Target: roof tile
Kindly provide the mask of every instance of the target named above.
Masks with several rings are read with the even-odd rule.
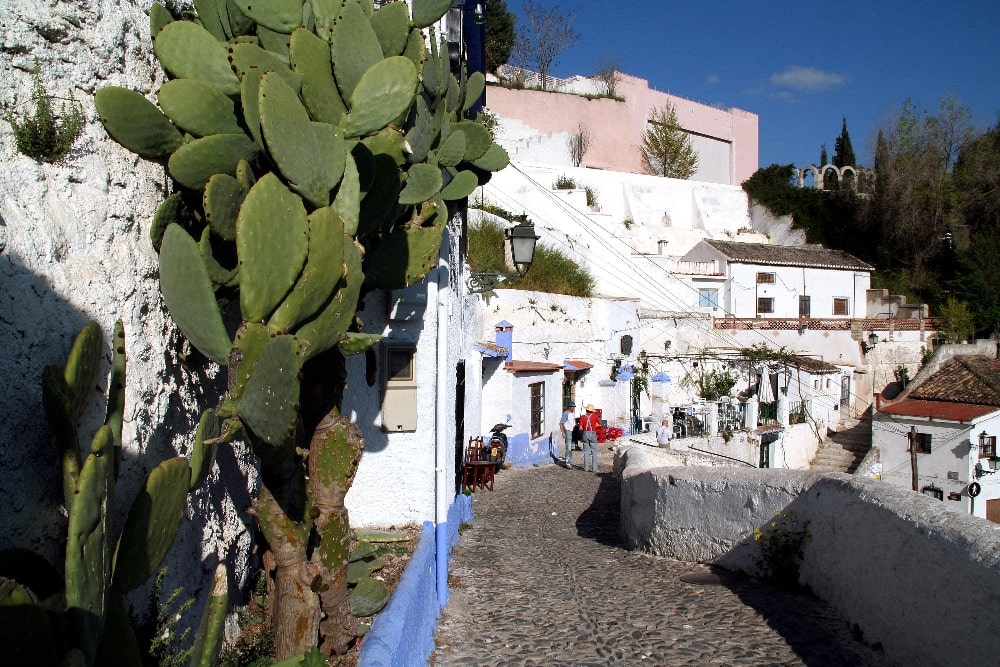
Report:
[[[980,355],[955,357],[943,363],[940,369],[921,383],[910,392],[909,397],[915,399],[964,403],[992,406],[1000,406],[1000,360]]]
[[[813,246],[788,246],[769,244],[745,243],[708,239],[705,242],[723,253],[731,262],[791,266],[818,267],[852,270],[874,271],[873,266],[843,251]]]

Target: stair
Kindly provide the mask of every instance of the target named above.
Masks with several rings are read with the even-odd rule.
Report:
[[[821,444],[816,456],[810,464],[811,470],[844,472],[853,474],[864,457],[871,448],[872,436],[872,427],[870,415],[861,419],[839,424],[837,430],[829,429],[827,440]]]

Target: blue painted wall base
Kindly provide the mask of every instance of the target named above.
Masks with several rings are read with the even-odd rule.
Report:
[[[440,612],[436,550],[436,532],[432,522],[425,522],[417,545],[387,606],[375,619],[369,632],[363,640],[358,662],[361,667],[402,667],[427,665],[434,648],[434,637]],[[439,531],[447,541],[448,561],[459,536],[459,528],[462,523],[471,523],[473,519],[471,496],[459,494],[449,511],[445,530]],[[448,599],[445,591],[443,599]]]

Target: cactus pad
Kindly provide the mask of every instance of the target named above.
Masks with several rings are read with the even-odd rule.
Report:
[[[124,593],[140,585],[156,572],[172,543],[184,514],[191,477],[191,469],[185,457],[176,457],[160,463],[150,474],[143,489],[136,498],[125,522],[116,552],[113,582],[114,589]]]
[[[301,94],[311,117],[315,120],[332,124],[338,124],[346,112],[346,106],[340,95],[333,77],[329,45],[307,29],[299,28],[291,34],[290,57],[296,72],[302,79]]]
[[[173,153],[168,162],[168,171],[182,186],[196,190],[202,189],[214,174],[222,173],[233,175],[239,160],[253,161],[259,153],[259,147],[244,134],[215,134],[198,139],[182,146]]]
[[[305,262],[308,250],[308,223],[305,209],[300,198],[288,190],[275,174],[267,174],[252,187],[244,201],[238,217],[236,242],[239,259],[240,281],[240,302],[243,318],[246,322],[263,322],[281,302],[294,284]]]
[[[215,174],[209,179],[203,194],[203,207],[206,219],[213,233],[223,240],[228,241],[234,241],[236,237],[236,224],[239,211],[247,192],[246,188],[235,178],[226,174]]]
[[[460,199],[467,197],[479,186],[478,179],[475,173],[466,170],[460,172],[452,178],[450,182],[442,189],[441,194],[442,199],[448,201]]]
[[[277,32],[288,34],[301,25],[303,0],[232,0],[233,4],[245,15],[260,25]]]
[[[342,271],[344,239],[344,223],[341,217],[329,207],[315,210],[309,217],[308,234],[308,255],[305,266],[295,285],[267,323],[271,328],[280,331],[290,330],[302,321],[316,314],[329,298],[336,286],[338,273]]]
[[[400,56],[394,56],[379,61],[366,70],[357,82],[350,97],[351,112],[344,121],[345,134],[349,137],[362,136],[379,130],[406,111],[412,103],[417,82],[417,71],[410,59]]]
[[[328,205],[330,192],[336,185],[342,172],[343,148],[339,153],[341,172],[337,172],[325,151],[330,149],[339,135],[334,129],[325,132],[321,124],[315,124],[321,129],[319,133],[293,90],[277,74],[268,72],[261,78],[259,97],[261,127],[268,150],[282,175],[295,186],[296,190],[314,206],[319,207]]]
[[[215,87],[224,95],[234,95],[239,93],[239,81],[229,64],[226,48],[213,35],[198,24],[188,21],[175,21],[164,26],[155,38],[155,52],[162,66],[175,77],[201,80]]]
[[[230,134],[243,132],[236,115],[232,99],[218,91],[215,87],[195,79],[177,79],[166,82],[158,91],[157,96],[161,109],[181,129],[198,137],[214,134]]]
[[[127,89],[115,87],[106,87],[97,91],[94,102],[96,109],[107,132],[114,140],[126,148],[142,156],[153,159],[160,159],[168,156],[183,144],[183,137],[166,116],[142,95]]]
[[[389,591],[383,583],[369,577],[365,577],[359,580],[349,595],[352,614],[357,617],[371,616],[382,610],[389,599]]]
[[[336,82],[343,98],[350,99],[357,84],[365,72],[371,67],[383,59],[384,55],[380,44],[370,22],[357,2],[345,2],[331,33],[331,52]]]
[[[213,287],[203,263],[198,245],[190,235],[177,225],[170,225],[165,232],[160,254],[160,285],[164,300],[172,317],[191,344],[211,360],[221,365],[227,365],[231,343],[215,298]]]
[[[302,363],[302,357],[295,337],[288,335],[277,335],[266,343],[252,372],[237,407],[237,414],[256,436],[272,446],[279,446],[288,442],[292,435],[298,418],[299,388],[299,374]]]
[[[412,8],[413,22],[417,27],[422,28],[430,26],[441,18],[451,6],[451,0],[412,0]]]

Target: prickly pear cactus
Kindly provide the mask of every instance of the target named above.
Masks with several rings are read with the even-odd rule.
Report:
[[[257,515],[280,564],[306,562],[306,541],[290,538],[306,530],[322,545],[343,545],[348,525],[342,505],[364,443],[358,434],[333,438],[319,432],[320,417],[303,419],[304,392],[300,381],[322,357],[366,352],[380,337],[361,333],[355,315],[361,295],[370,288],[397,289],[420,281],[435,264],[447,220],[469,194],[507,164],[507,156],[482,126],[464,117],[484,90],[484,78],[452,72],[447,46],[437,43],[432,27],[452,5],[451,0],[396,1],[375,9],[372,0],[196,0],[197,17],[175,17],[158,4],[151,9],[150,28],[157,58],[171,79],[156,92],[156,105],[141,93],[110,87],[98,91],[94,103],[108,133],[128,150],[164,164],[177,187],[152,220],[151,237],[160,257],[161,290],[168,309],[189,343],[212,361],[230,367],[230,390],[219,408],[227,438],[240,429],[261,459],[265,492]],[[306,600],[293,612],[278,610],[275,623],[294,625],[298,630],[277,629],[278,658],[306,652],[323,636],[326,654],[344,652],[347,633],[315,626],[321,596],[324,616],[350,615],[346,595],[346,552],[317,548],[311,576],[275,575],[278,587],[312,580],[312,590],[278,591],[278,598]],[[302,450],[325,467],[306,479]],[[225,309],[238,309],[239,329],[231,336]],[[306,507],[326,497],[340,498],[340,508]],[[325,399],[332,404],[319,412],[337,415],[339,399]],[[324,396],[342,396],[342,389],[323,392]]]
[[[5,605],[3,582],[12,582],[8,590],[21,596],[0,622],[0,645],[18,647],[13,664],[53,665],[57,664],[90,665],[110,664],[139,667],[142,661],[123,596],[146,581],[159,568],[174,539],[184,514],[187,493],[204,480],[217,448],[218,418],[213,410],[205,411],[195,438],[195,459],[176,457],[163,462],[151,472],[119,535],[115,535],[110,524],[115,512],[114,492],[120,468],[126,361],[123,323],[115,323],[106,422],[96,432],[85,457],[76,427],[98,383],[104,350],[104,336],[98,323],[90,322],[78,333],[64,367],[48,366],[43,373],[43,401],[55,442],[61,456],[68,521],[64,580],[60,584],[33,554],[0,552],[0,608]],[[216,629],[227,613],[216,601],[206,609],[205,636],[198,636],[202,655],[215,657],[221,646]],[[9,580],[12,559],[24,565],[13,568],[25,583],[20,585]]]

